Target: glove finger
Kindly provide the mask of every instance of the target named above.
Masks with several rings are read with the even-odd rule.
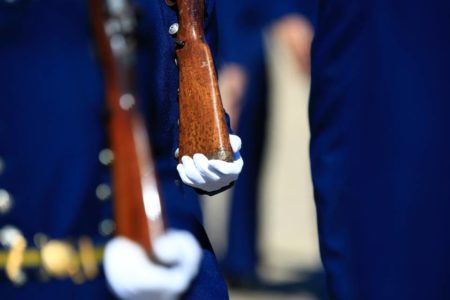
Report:
[[[122,299],[163,299],[177,299],[180,294],[185,290],[198,271],[201,254],[200,248],[193,237],[188,233],[182,231],[182,235],[177,234],[168,236],[169,241],[162,251],[170,251],[169,247],[174,247],[182,250],[178,253],[177,265],[169,268],[163,266],[157,265],[149,259],[143,248],[134,242],[125,238],[118,237],[109,242],[105,249],[104,266],[106,276],[111,287],[116,294]],[[125,254],[128,259],[123,259]]]
[[[188,231],[170,230],[164,235],[157,239],[154,244],[154,251],[156,256],[163,262],[174,265],[168,270],[172,273],[171,278],[175,281],[171,284],[174,284],[182,290],[186,288],[189,281],[186,281],[185,278],[192,278],[197,274],[201,258],[202,252],[198,243],[192,235]],[[180,275],[184,275],[181,278]]]
[[[231,146],[234,153],[236,153],[240,151],[242,144],[242,142],[239,136],[231,134],[229,136]]]
[[[176,159],[180,158],[179,157],[179,148],[177,148],[174,153],[175,160]]]
[[[178,172],[181,179],[184,183],[195,188],[199,188],[207,192],[211,192],[219,189],[226,184],[218,185],[217,187],[218,182],[217,181],[213,181],[209,182],[210,183],[206,185],[204,184],[194,184],[187,176],[183,164],[179,164],[177,167]],[[219,176],[223,176],[222,174],[220,175],[216,175]]]
[[[188,156],[183,156],[182,158],[182,162],[184,167],[186,176],[190,179],[193,184],[198,185],[204,184],[205,182],[200,173],[197,169],[192,158]]]
[[[103,262],[104,266],[105,274],[109,284],[117,296],[122,299],[136,299],[139,294],[145,290],[152,290],[156,287],[160,288],[160,267],[153,264],[149,259],[142,247],[134,242],[123,237],[116,237],[108,243],[105,249]],[[124,261],[124,254],[128,256]]]
[[[231,163],[222,161],[220,160],[210,160],[209,163],[210,167],[214,170],[224,175],[238,175],[241,171],[243,166],[243,162],[242,158],[239,158],[239,159]]]
[[[180,294],[188,288],[190,282],[193,278],[195,274],[192,274],[188,272],[181,267],[176,267],[152,266],[152,269],[148,268],[144,264],[140,266],[146,268],[139,274],[139,278],[134,278],[134,286],[130,286],[129,290],[132,292],[126,299],[133,300],[137,299],[141,300],[152,299],[178,299]],[[151,262],[147,261],[148,266],[152,264]]]
[[[193,159],[196,167],[197,169],[205,180],[206,181],[216,181],[220,180],[220,176],[216,173],[210,170],[209,167],[209,161],[208,159],[205,155],[201,154],[195,154]]]
[[[186,231],[176,230],[170,230],[165,234],[157,239],[154,243],[154,251],[156,256],[163,262],[169,264],[186,264],[186,262],[191,265],[195,265],[200,259],[201,253],[200,247],[194,237],[190,233]]]
[[[185,184],[193,186],[195,184],[187,177],[183,164],[178,164],[177,166],[177,170],[179,174],[180,177]]]

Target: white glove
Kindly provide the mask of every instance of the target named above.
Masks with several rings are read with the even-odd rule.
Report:
[[[235,135],[230,135],[230,142],[234,155],[234,162],[227,162],[219,160],[208,160],[206,156],[202,154],[194,154],[193,158],[184,155],[181,160],[183,162],[178,164],[177,168],[179,175],[184,183],[195,188],[198,188],[207,192],[213,192],[227,186],[238,178],[243,166],[243,160],[239,152],[241,148],[241,139]]]
[[[172,265],[168,267],[157,265],[151,261],[144,251],[143,248],[136,243],[124,237],[117,237],[111,240],[106,246],[104,256],[104,268],[106,277],[109,284],[113,291],[119,298],[129,300],[170,300],[177,299],[187,288],[198,272],[201,256],[201,249],[194,237],[189,232],[172,230],[167,233],[156,240],[153,246],[155,254],[162,262]]]

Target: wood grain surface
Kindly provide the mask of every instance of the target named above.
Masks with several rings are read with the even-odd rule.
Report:
[[[204,0],[177,0],[180,28],[176,37],[177,41],[176,53],[180,76],[179,89],[179,112],[180,116],[179,123],[179,159],[185,155],[192,156],[197,153],[201,153],[210,159],[217,159],[230,162],[234,161],[233,152],[229,140],[229,134],[217,81],[217,77],[210,49],[204,38],[203,23],[205,11]]]

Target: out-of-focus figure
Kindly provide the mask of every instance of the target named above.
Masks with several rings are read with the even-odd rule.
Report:
[[[241,152],[246,159],[246,165],[232,193],[229,214],[227,249],[222,264],[229,281],[239,285],[255,285],[260,281],[256,271],[259,263],[258,242],[258,218],[259,208],[258,185],[265,145],[267,120],[267,80],[266,59],[263,35],[268,26],[273,25],[275,34],[285,41],[295,55],[299,67],[304,72],[309,72],[309,54],[312,35],[315,1],[257,1],[247,0],[235,2],[221,0],[217,2],[219,26],[220,50],[223,60],[219,73],[219,80],[225,106],[230,115],[232,127],[243,139],[244,145]]]
[[[101,264],[105,245],[105,270],[109,284],[117,296],[126,299],[146,298],[161,299],[228,299],[227,290],[203,227],[198,199],[193,189],[180,183],[177,171],[177,162],[173,157],[178,141],[178,71],[175,60],[177,13],[170,1],[132,1],[141,8],[136,32],[138,59],[136,74],[136,86],[152,137],[155,156],[168,219],[168,227],[185,230],[169,233],[156,244],[155,252],[163,263],[176,264],[170,268],[153,263],[138,245],[123,238],[114,238],[114,222],[112,218],[112,190],[109,165],[115,160],[107,142],[104,79],[97,54],[87,0],[45,1],[18,0],[14,1],[0,1],[0,265],[0,293],[2,299],[109,299],[114,297],[109,290]],[[216,25],[213,16],[213,1],[206,0],[205,9],[206,40],[214,45]],[[212,188],[204,175],[200,185],[190,184],[198,188],[217,189],[220,176],[215,173]],[[134,24],[111,22],[106,29],[113,33]],[[111,47],[124,47],[120,35],[111,41]],[[121,103],[125,109],[135,101],[126,96]],[[105,1],[114,8],[121,7],[124,1]],[[199,171],[190,165],[188,175]]]

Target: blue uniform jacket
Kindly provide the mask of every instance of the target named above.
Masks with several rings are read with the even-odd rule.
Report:
[[[110,169],[99,162],[99,152],[107,147],[105,116],[105,97],[101,67],[96,54],[88,11],[88,2],[79,0],[52,0],[25,1],[0,1],[0,194],[7,203],[7,209],[1,209],[0,226],[12,225],[21,230],[32,248],[35,235],[41,233],[52,239],[76,239],[83,235],[89,236],[96,244],[104,244],[112,233],[111,227],[112,207],[108,189],[110,182]],[[205,250],[200,274],[193,286],[186,294],[186,298],[220,299],[227,298],[226,287],[219,273],[207,238],[202,227],[200,210],[196,195],[177,181],[176,164],[173,154],[177,146],[178,126],[178,107],[177,102],[178,70],[174,61],[175,40],[168,32],[169,26],[177,21],[175,10],[167,6],[164,0],[137,1],[141,11],[138,35],[138,88],[150,129],[160,177],[166,201],[166,208],[170,226],[189,230],[195,234]],[[77,287],[69,280],[52,280],[45,284],[31,278],[22,288],[16,288],[2,279],[0,283],[0,295],[9,299],[35,298],[54,299],[72,294],[75,299],[101,299],[109,297],[104,278],[100,277]],[[207,10],[205,25],[208,41],[214,46],[215,26],[214,1],[206,1]]]

